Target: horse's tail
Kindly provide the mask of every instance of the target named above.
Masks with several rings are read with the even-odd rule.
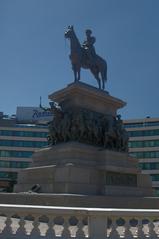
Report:
[[[102,80],[105,82],[107,82],[107,65],[106,63],[104,68],[103,66],[102,76]]]
[[[106,61],[104,65],[103,63],[103,66],[101,70],[102,86],[103,91],[105,88],[105,84],[107,80],[107,65]]]
[[[105,71],[104,69],[105,73],[104,72],[105,75],[105,82],[107,82],[107,64],[106,62]]]

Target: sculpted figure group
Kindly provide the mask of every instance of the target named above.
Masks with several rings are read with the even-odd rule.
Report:
[[[110,115],[105,115],[87,110],[83,109],[72,109],[68,111],[63,111],[58,105],[58,108],[54,106],[53,108],[54,114],[54,119],[49,124],[49,133],[48,140],[50,145],[56,145],[57,143],[71,141],[76,141],[89,144],[94,145],[113,150],[120,151],[128,151],[128,137],[127,133],[123,127],[123,124],[120,116],[114,117]]]

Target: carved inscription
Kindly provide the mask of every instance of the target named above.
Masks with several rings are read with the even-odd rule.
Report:
[[[122,186],[129,186],[136,187],[137,185],[137,175],[133,174],[126,174],[111,172],[107,172],[106,175],[106,183],[107,185]]]

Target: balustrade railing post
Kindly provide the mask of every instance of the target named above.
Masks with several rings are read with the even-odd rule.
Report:
[[[109,238],[114,239],[119,239],[120,238],[119,234],[117,230],[116,218],[114,218],[113,217],[112,222],[111,230]]]
[[[130,232],[131,226],[130,225],[129,218],[125,218],[125,231],[124,235],[125,233],[124,238],[127,239],[133,239],[133,236],[131,230]]]
[[[138,222],[138,237],[142,239],[146,239],[146,236],[143,230],[144,229],[142,221],[142,219],[139,219]]]
[[[39,222],[38,217],[35,217],[33,222],[33,226],[34,226],[30,236],[30,238],[37,239],[39,239],[40,235],[40,231],[38,227],[39,226]]]
[[[82,221],[82,217],[78,217],[78,224],[77,225],[78,229],[76,235],[76,236],[78,239],[85,238],[85,235],[83,229],[84,226]]]
[[[22,237],[22,239],[26,237],[25,223],[24,216],[21,216],[20,219],[19,223],[19,227],[16,233],[16,237],[21,239]]]
[[[104,239],[106,238],[107,226],[106,216],[98,215],[89,215],[88,222],[89,238],[94,239]]]
[[[153,220],[150,220],[149,225],[149,237],[152,239],[157,239],[158,237],[155,231],[154,230],[155,226],[154,225]]]
[[[69,226],[68,218],[66,215],[64,218],[64,222],[63,226],[64,228],[62,233],[62,237],[67,239],[71,237],[70,235]]]
[[[12,235],[12,230],[11,223],[12,225],[11,214],[10,216],[8,213],[7,218],[5,222],[6,225],[1,235],[2,235],[3,238],[6,238],[10,235]]]
[[[53,228],[54,224],[54,218],[49,218],[48,227],[48,229],[46,233],[46,237],[47,239],[54,238],[55,238],[55,232]]]

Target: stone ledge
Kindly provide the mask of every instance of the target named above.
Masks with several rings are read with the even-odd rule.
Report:
[[[13,204],[13,201],[15,204],[24,205],[32,205],[53,206],[58,206],[63,207],[61,206],[70,207],[79,207],[100,208],[121,208],[142,209],[158,209],[159,207],[159,198],[157,197],[135,197],[123,196],[125,197],[120,196],[116,197],[108,196],[93,196],[79,195],[57,194],[52,194],[22,193],[0,193],[0,204]]]

